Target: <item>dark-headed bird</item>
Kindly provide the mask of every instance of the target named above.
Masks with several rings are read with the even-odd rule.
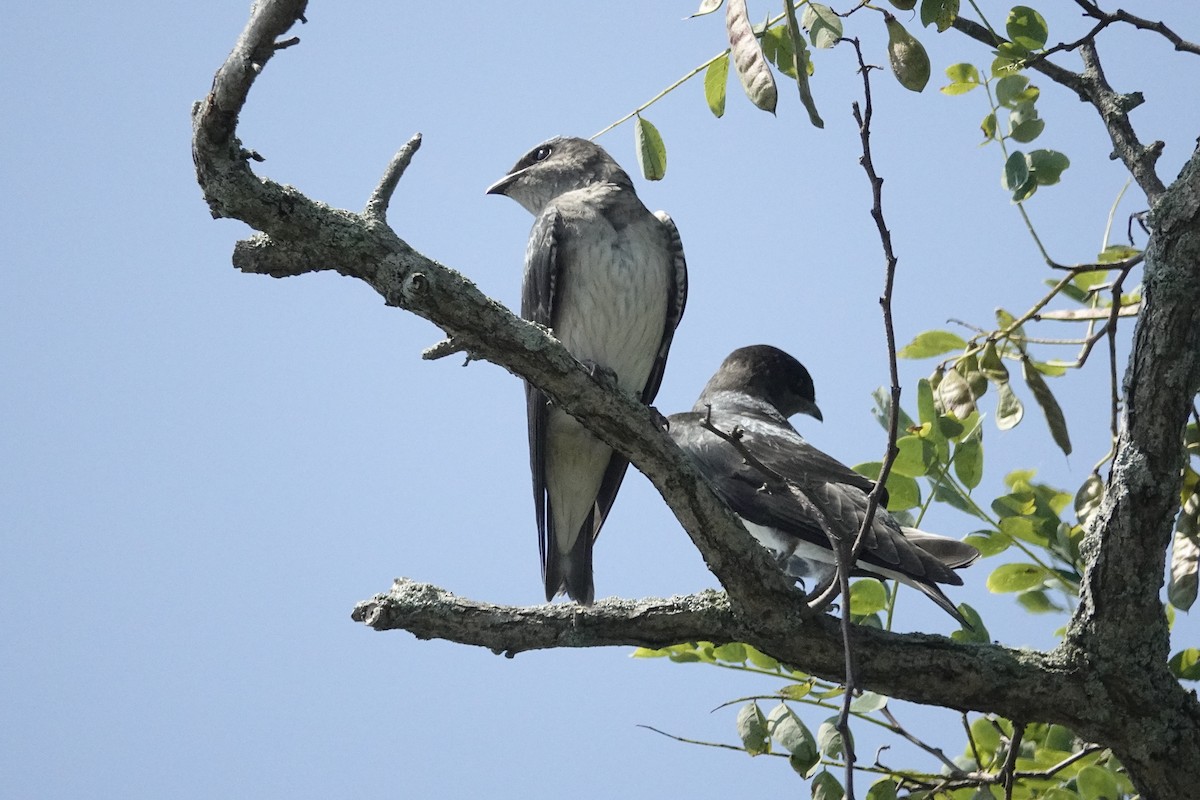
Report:
[[[823,419],[816,404],[812,379],[803,365],[787,353],[768,345],[739,348],[729,355],[708,382],[691,412],[669,416],[670,435],[690,456],[718,494],[740,518],[753,537],[772,552],[788,576],[825,585],[837,575],[829,533],[848,543],[853,542],[862,524],[873,482],[805,441],[790,424],[787,418],[799,412]],[[851,575],[894,579],[919,590],[966,627],[971,627],[937,584],[962,585],[962,580],[953,570],[968,566],[980,556],[978,549],[960,541],[900,525],[884,508],[878,508]],[[728,435],[740,430],[740,450],[706,428],[706,423]]]
[[[522,317],[547,327],[578,360],[596,370],[614,374],[618,386],[650,404],[660,386],[671,341],[685,307],[687,286],[685,262],[677,229],[666,213],[651,214],[637,197],[630,178],[601,147],[585,139],[556,137],[534,147],[486,193],[508,195],[536,217],[526,249],[521,308]],[[530,462],[546,600],[564,592],[582,605],[593,602],[592,545],[614,501],[629,463],[568,414],[551,406],[545,394],[526,383]]]

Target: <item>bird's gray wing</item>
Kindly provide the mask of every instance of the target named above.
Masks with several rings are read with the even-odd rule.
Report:
[[[754,464],[750,464],[730,445],[704,430],[702,469],[713,482],[733,510],[751,522],[778,530],[821,547],[830,547],[823,523],[829,525],[834,533],[852,542],[866,515],[867,495],[874,483],[807,442],[787,426],[774,422],[774,430],[764,425],[743,424],[742,448],[756,461],[786,479],[791,486],[779,487]],[[860,555],[858,571],[869,573],[871,565],[906,575],[917,582],[961,584],[961,578],[950,569],[962,563],[949,563],[938,557],[941,550],[930,542],[914,542],[906,538],[898,523],[882,507],[877,510]],[[733,416],[715,414],[712,423],[721,430],[731,430],[734,422],[754,419],[753,411]]]
[[[681,240],[678,230],[671,217],[661,210],[654,215],[662,225],[668,235],[668,250],[671,261],[671,279],[669,286],[668,304],[662,340],[654,364],[642,393],[642,399],[647,405],[651,404],[656,396],[662,382],[669,350],[676,329],[681,320],[685,310],[688,291],[687,268]]]
[[[521,298],[521,315],[524,319],[553,329],[557,286],[560,278],[559,243],[563,229],[562,219],[557,210],[552,207],[542,213],[535,221],[527,246]],[[545,454],[549,400],[539,389],[526,381],[527,419],[531,474],[540,552],[544,573],[548,550],[547,534],[548,516],[545,465]]]

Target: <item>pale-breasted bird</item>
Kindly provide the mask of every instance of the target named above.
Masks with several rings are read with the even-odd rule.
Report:
[[[836,576],[835,556],[829,533],[850,544],[862,526],[873,482],[805,441],[787,420],[799,412],[823,419],[816,404],[812,379],[802,364],[783,351],[765,344],[740,348],[728,356],[708,382],[691,412],[669,416],[669,432],[756,540],[773,552],[784,573],[799,579],[813,579],[822,586]],[[971,627],[937,584],[962,585],[962,580],[953,570],[971,565],[980,555],[978,550],[965,542],[900,525],[886,510],[878,507],[851,575],[894,579],[919,590],[966,627]],[[738,448],[706,428],[706,423],[728,435],[741,430]]]
[[[555,137],[533,148],[502,178],[488,188],[486,193],[507,195],[536,217],[526,250],[521,307],[522,317],[547,327],[576,358],[594,369],[614,373],[618,386],[650,404],[660,386],[671,341],[684,310],[687,290],[686,266],[677,227],[665,213],[651,214],[637,197],[631,179],[600,146],[580,138]],[[546,600],[564,592],[583,605],[593,602],[592,547],[621,485],[629,462],[566,413],[552,406],[542,392],[526,383],[530,462]]]

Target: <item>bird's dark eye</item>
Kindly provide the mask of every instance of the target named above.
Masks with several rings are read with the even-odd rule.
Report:
[[[549,146],[543,146],[538,148],[534,155],[533,162],[540,162],[545,160],[550,156],[552,151]]]

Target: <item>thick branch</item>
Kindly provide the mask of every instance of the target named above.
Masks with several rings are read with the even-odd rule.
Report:
[[[558,604],[527,607],[499,606],[459,598],[436,587],[399,578],[389,592],[359,603],[352,617],[378,630],[404,629],[421,638],[439,638],[483,647],[512,656],[523,651],[553,647],[588,647],[618,645],[660,647],[684,641],[748,642],[821,678],[840,682],[845,667],[839,621],[824,614],[799,623],[797,615],[782,613],[752,618],[734,611],[723,594],[711,591],[684,597],[635,601],[607,599],[585,607]],[[1056,721],[1075,727],[1084,723],[1079,716],[1095,712],[1106,700],[1095,692],[1104,688],[1081,674],[1069,674],[1045,654],[990,645],[961,644],[940,636],[894,633],[854,625],[849,641],[856,655],[857,679],[865,686],[889,696],[958,709],[996,712],[1008,717]]]

